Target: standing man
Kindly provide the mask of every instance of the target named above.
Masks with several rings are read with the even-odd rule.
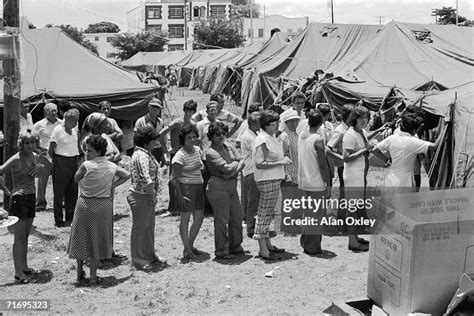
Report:
[[[210,102],[215,102],[217,105],[216,119],[224,123],[229,124],[234,124],[227,135],[227,138],[230,138],[239,128],[242,123],[242,121],[239,117],[228,111],[223,109],[225,102],[223,94],[219,93],[213,93],[210,98]],[[201,110],[193,116],[193,120],[197,122],[202,121],[205,117],[205,111]]]
[[[305,104],[306,99],[304,94],[298,91],[294,93],[293,94],[291,100],[292,104],[291,107],[286,110],[280,114],[280,121],[277,134],[276,136],[278,136],[287,128],[285,122],[285,120],[286,116],[290,115],[294,111],[296,111],[301,121],[303,117],[303,111],[302,111]]]
[[[64,123],[55,127],[51,136],[49,148],[49,153],[53,160],[53,174],[54,208],[54,213],[55,225],[58,227],[70,226],[72,222],[78,194],[78,186],[74,179],[75,174],[78,168],[79,160],[79,144],[77,123],[79,119],[79,110],[72,108],[64,113]],[[63,220],[63,200],[65,207],[65,223]]]
[[[108,100],[104,100],[99,103],[99,112],[105,114],[105,115],[110,123],[112,128],[111,134],[106,134],[116,143],[114,144],[118,145],[123,136],[123,132],[118,125],[115,119],[109,117],[109,116],[111,112],[111,104]]]
[[[260,128],[260,112],[252,112],[247,119],[248,126],[241,136],[241,144],[242,158],[245,165],[242,171],[242,182],[241,186],[245,188],[241,193],[241,198],[243,206],[243,212],[247,227],[247,236],[253,239],[255,224],[260,195],[254,178],[254,168],[252,151],[254,147],[255,139]]]
[[[206,111],[207,115],[202,120],[197,123],[197,128],[199,133],[198,138],[198,144],[203,152],[212,145],[210,140],[209,140],[207,135],[210,124],[216,121],[221,121],[217,119],[217,102],[211,101],[206,106]]]
[[[148,105],[148,113],[137,120],[135,124],[134,131],[135,132],[140,128],[146,126],[151,126],[158,133],[163,129],[164,125],[163,121],[161,118],[161,113],[163,106],[162,102],[156,98],[152,98]],[[166,160],[163,154],[167,153],[167,149],[163,137],[159,137],[159,142],[156,142],[157,146],[151,150],[151,153],[155,158],[162,166],[166,164]]]
[[[39,137],[39,162],[45,166],[41,170],[38,176],[36,211],[44,211],[47,206],[47,202],[45,198],[45,193],[48,181],[52,171],[52,157],[48,154],[51,136],[55,127],[63,123],[63,121],[57,118],[58,111],[56,103],[47,103],[44,107],[44,118],[33,125],[33,130]]]
[[[178,152],[181,147],[179,139],[179,135],[181,131],[187,126],[196,124],[191,120],[192,115],[196,114],[197,107],[197,103],[193,100],[189,100],[184,103],[183,108],[184,116],[176,119],[170,123],[160,131],[160,135],[164,138],[167,133],[170,133],[170,142],[171,148],[169,160],[171,162],[176,153]],[[178,210],[174,208],[176,204],[175,191],[170,180],[168,184],[169,188],[169,196],[170,196],[168,208],[168,215],[179,215]],[[169,168],[170,177],[171,179],[171,174],[172,168]]]
[[[326,159],[326,151],[323,138],[317,133],[323,122],[323,115],[317,110],[308,113],[308,120],[309,130],[304,130],[299,137],[298,146],[298,186],[305,196],[311,197],[313,199],[320,199],[327,194],[330,182],[329,170]],[[322,253],[321,244],[322,237],[321,236],[322,232],[314,230],[319,226],[304,226],[301,237],[300,242],[305,254],[317,255]],[[312,210],[304,210],[304,217],[315,217],[320,220],[325,214],[325,209],[318,209],[316,213]]]
[[[30,104],[29,101],[24,101],[21,103],[20,112],[20,133],[25,133],[29,128],[32,132],[33,130],[33,123],[32,116],[29,112],[30,108]]]

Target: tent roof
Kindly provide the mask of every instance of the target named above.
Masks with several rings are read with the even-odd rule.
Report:
[[[288,34],[283,32],[277,32],[267,41],[263,45],[258,52],[254,55],[252,55],[247,58],[245,58],[237,63],[236,66],[244,68],[248,68],[260,63],[271,56],[276,52],[290,43],[288,39]]]
[[[107,95],[122,93],[133,93],[154,90],[150,86],[140,82],[136,75],[98,57],[73,40],[58,28],[26,30],[21,33],[24,60],[22,58],[22,99],[34,96],[45,92],[59,98],[64,98]]]
[[[131,69],[142,71],[153,71],[154,67],[159,65],[166,66],[170,64],[174,64],[178,63],[191,53],[186,51],[180,50],[175,51],[153,52],[139,52],[133,56],[122,63],[122,66],[126,68]]]
[[[386,86],[395,86],[409,89],[413,89],[430,81],[434,81],[448,88],[455,87],[473,80],[474,55],[472,50],[474,34],[474,28],[440,25],[426,25],[395,22],[390,22],[373,40],[357,49],[353,54],[347,55],[327,70],[337,75]]]

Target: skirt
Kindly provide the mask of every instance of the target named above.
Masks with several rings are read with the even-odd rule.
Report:
[[[84,260],[88,258],[101,259],[107,259],[112,257],[113,249],[113,218],[112,199],[108,198],[102,198],[84,197],[80,196],[78,199],[72,224],[68,250],[69,257],[78,260]]]

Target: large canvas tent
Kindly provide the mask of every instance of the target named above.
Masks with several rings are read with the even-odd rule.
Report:
[[[338,24],[312,23],[287,46],[279,51],[270,58],[265,59],[261,64],[256,67],[250,95],[249,102],[260,102],[267,106],[273,103],[280,89],[280,78],[298,79],[313,74],[316,69],[326,69],[334,63],[340,60],[375,37],[382,27],[377,25],[354,25]]]
[[[392,86],[414,90],[424,86],[428,83],[433,82],[443,89],[455,87],[473,80],[474,55],[473,51],[474,29],[467,27],[461,27],[450,25],[426,25],[394,22],[390,22],[384,28],[373,40],[358,49],[353,54],[347,55],[326,70],[349,80],[369,82],[375,85]]]
[[[58,28],[23,30],[20,36],[22,51],[20,68],[22,72],[21,99],[40,100],[45,99],[66,100],[84,112],[92,112],[96,110],[98,102],[104,99],[111,101],[113,106],[111,116],[118,119],[132,120],[139,117],[145,113],[148,100],[153,97],[155,87],[141,83],[135,74],[102,59],[98,57],[73,40]]]
[[[182,50],[175,51],[153,52],[139,52],[133,56],[122,63],[122,67],[132,70],[143,72],[150,72],[157,73],[163,75],[165,74],[166,67],[171,64],[176,64],[181,62],[189,53]]]

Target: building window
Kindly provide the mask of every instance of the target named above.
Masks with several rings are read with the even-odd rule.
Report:
[[[251,38],[252,36],[252,31],[249,27],[248,32],[248,37]]]
[[[184,17],[184,13],[183,6],[169,6],[169,19],[183,19]]]
[[[263,38],[264,36],[264,29],[258,29],[258,36],[259,38]]]
[[[200,15],[201,17],[205,17],[206,15],[206,7],[202,6],[200,8]]]
[[[211,5],[210,8],[210,13],[211,17],[225,17],[225,5]]]
[[[168,51],[184,50],[184,45],[182,44],[170,44],[172,45],[168,45]]]
[[[114,37],[107,37],[107,42],[109,43],[113,41]]]
[[[95,41],[99,41],[99,37],[97,36],[95,37],[94,38]]]
[[[147,10],[147,18],[152,19],[160,19],[162,18],[162,14],[161,7],[148,7]]]
[[[107,53],[106,56],[106,58],[114,58],[118,55],[115,53]]]
[[[162,25],[147,25],[146,30],[147,31],[161,31],[162,27]]]
[[[193,17],[200,17],[200,11],[199,7],[195,6],[193,9]]]
[[[168,28],[169,38],[184,38],[184,25],[169,25]]]

